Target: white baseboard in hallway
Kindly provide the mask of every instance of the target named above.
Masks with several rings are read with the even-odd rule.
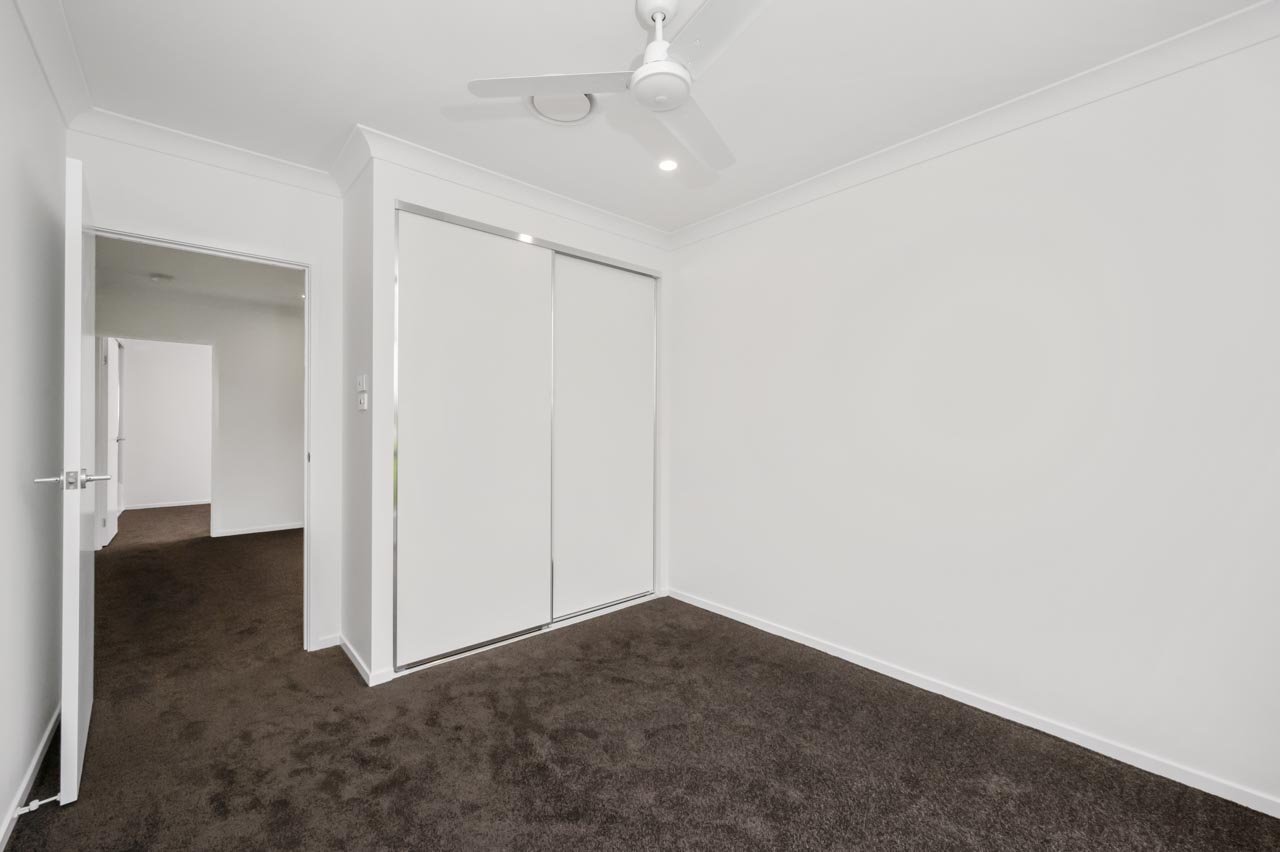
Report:
[[[928,691],[955,700],[1000,717],[1043,732],[1136,767],[1280,819],[1280,800],[1265,793],[1180,764],[976,693],[963,688],[752,615],[676,589],[670,589],[670,597],[815,649]]]
[[[302,529],[305,525],[301,522],[289,522],[289,523],[265,525],[245,528],[211,530],[210,537],[224,537],[297,529]]]
[[[124,507],[120,512],[142,509],[168,508],[192,506],[205,505],[210,505],[210,500],[205,499],[166,502],[162,502],[139,504],[131,504]]]

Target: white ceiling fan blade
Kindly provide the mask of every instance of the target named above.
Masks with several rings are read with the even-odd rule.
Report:
[[[486,101],[447,105],[441,108],[440,113],[449,120],[466,122],[508,120],[526,120],[530,115],[527,107],[523,102],[516,100],[506,100],[504,101]]]
[[[694,100],[674,110],[653,113],[680,143],[707,166],[717,170],[727,169],[736,162],[734,155],[716,129]]]
[[[580,74],[561,74],[524,77],[495,78],[471,81],[468,85],[469,90],[478,97],[526,97],[546,95],[583,94],[599,94],[625,91],[632,75],[631,71]]]
[[[768,4],[770,0],[707,0],[671,40],[670,51],[687,66],[695,78],[703,75],[734,39],[750,25]]]
[[[652,169],[660,161],[670,159],[680,164],[672,177],[687,187],[699,188],[711,185],[717,181],[718,175],[704,165],[674,137],[664,124],[659,121],[652,112],[641,106],[630,97],[609,98],[605,112],[607,121],[615,129],[634,140],[645,152],[651,160],[646,167]]]

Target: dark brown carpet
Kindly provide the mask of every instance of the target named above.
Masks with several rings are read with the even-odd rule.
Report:
[[[97,698],[80,801],[66,808],[47,807],[19,821],[12,848],[23,850],[486,849],[1141,850],[1280,849],[1280,822],[1043,735],[667,598],[416,674],[374,689],[364,687],[340,650],[301,651],[301,534],[296,531],[209,540],[205,508],[127,512],[117,541],[99,555]],[[47,760],[39,790],[56,791],[56,772]]]

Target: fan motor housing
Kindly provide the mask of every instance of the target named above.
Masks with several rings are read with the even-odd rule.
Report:
[[[691,93],[692,78],[688,70],[680,63],[670,60],[660,60],[644,64],[634,72],[629,87],[636,100],[651,110],[660,112],[676,109],[688,101]]]

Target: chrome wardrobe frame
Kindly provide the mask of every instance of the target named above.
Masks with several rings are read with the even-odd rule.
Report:
[[[659,271],[519,232],[403,201],[395,203],[395,265],[393,291],[392,393],[393,421],[392,466],[392,663],[397,674],[547,630],[557,624],[655,595],[659,584],[659,535],[658,407],[660,396],[659,348],[660,330],[659,291],[662,277]],[[551,422],[550,470],[551,551],[548,555],[550,572],[548,620],[540,625],[405,664],[398,663],[399,577],[399,479],[398,474],[400,431],[400,218],[403,213],[421,216],[550,250],[553,254],[552,299],[552,391],[549,407]],[[652,449],[653,470],[651,520],[652,573],[650,590],[558,617],[554,615],[555,566],[554,561],[554,451],[555,389],[554,370],[555,290],[554,265],[556,255],[564,255],[647,277],[653,280],[653,402]]]

